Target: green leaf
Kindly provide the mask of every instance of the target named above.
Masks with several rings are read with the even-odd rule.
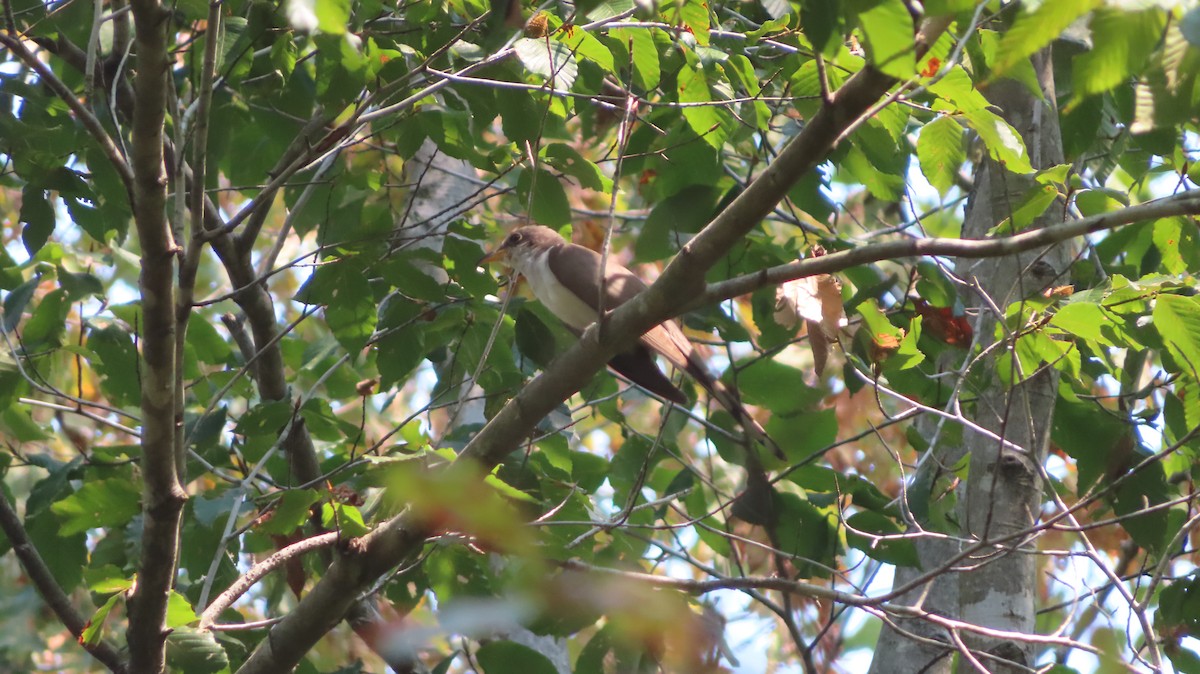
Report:
[[[53,554],[43,554],[43,558],[54,577],[62,587],[68,593],[80,584],[83,570],[87,565],[89,556],[88,537],[84,532],[68,534],[65,528],[66,516],[60,516],[53,512],[42,512],[33,516],[27,516],[25,524],[31,540],[37,550],[45,552],[52,551]]]
[[[482,243],[471,235],[465,235],[460,223],[451,223],[448,237],[444,237],[442,266],[449,274],[451,279],[472,297],[483,297],[497,293],[498,287],[496,280],[489,272],[481,268],[479,262],[486,252]]]
[[[349,0],[315,0],[315,12],[318,22],[318,28],[323,32],[335,35],[341,35],[346,33],[351,13],[351,8]],[[308,3],[314,0],[289,0],[293,2]]]
[[[1138,12],[1130,12],[1112,8],[1100,8],[1093,13],[1090,24],[1094,46],[1091,50],[1072,59],[1073,80],[1076,99],[1105,92],[1126,82],[1131,75],[1142,72],[1148,65],[1149,57],[1160,41],[1166,22],[1166,16],[1162,9],[1151,9]]]
[[[105,288],[98,277],[90,273],[73,273],[59,266],[57,274],[61,288],[66,292],[70,300],[75,301],[94,295],[101,296],[105,295]]]
[[[317,100],[326,105],[340,107],[350,103],[367,82],[370,75],[368,67],[369,63],[362,52],[357,37],[345,32],[344,24],[340,34],[319,34],[311,38],[318,48],[317,69]]]
[[[188,599],[176,591],[172,590],[169,596],[167,611],[167,627],[173,629],[198,621],[198,617]]]
[[[470,132],[469,117],[465,112],[449,111],[429,111],[419,114],[420,126],[429,139],[433,140],[441,151],[454,158],[469,160],[475,156],[475,141]]]
[[[816,50],[828,55],[841,43],[839,28],[841,24],[842,8],[838,0],[800,0],[800,22],[804,34],[812,43]],[[784,15],[772,13],[773,18],[780,18]],[[838,40],[832,39],[838,34]]]
[[[425,347],[424,331],[417,325],[411,324],[389,334],[376,344],[381,389],[386,390],[403,381],[429,354]]]
[[[21,285],[23,281],[23,277],[17,263],[7,251],[0,247],[0,290],[12,291]],[[10,320],[6,315],[6,321]]]
[[[1077,462],[1079,474],[1077,490],[1082,495],[1108,470],[1109,458],[1113,449],[1130,431],[1128,426],[1113,415],[1092,404],[1068,402],[1060,399],[1056,404],[1052,428],[1052,441]]]
[[[79,638],[82,644],[94,645],[100,642],[104,634],[105,624],[108,616],[112,610],[124,597],[123,593],[117,592],[109,597],[107,601],[96,610],[86,625]]]
[[[913,76],[916,71],[913,18],[903,0],[849,0],[847,10],[854,16],[863,32],[864,41],[870,62],[881,71],[896,78],[904,79]]]
[[[289,421],[292,415],[292,405],[287,401],[273,401],[257,404],[240,417],[235,427],[235,432],[245,438],[244,451],[250,461],[258,461],[263,455],[276,441],[280,432]]]
[[[778,443],[790,462],[809,460],[818,452],[825,450],[834,445],[837,437],[839,427],[836,415],[830,410],[821,410],[809,413],[782,413],[778,410],[797,405],[796,401],[789,401],[785,398],[767,406],[772,411],[772,415],[765,425],[767,432]],[[800,392],[803,396],[808,394],[808,390]]]
[[[1016,130],[1003,119],[989,110],[980,109],[964,113],[969,125],[977,132],[987,148],[992,159],[1003,164],[1008,170],[1018,174],[1026,174],[1034,172],[1023,140]]]
[[[888,356],[895,355],[904,343],[906,336],[902,329],[894,325],[880,309],[874,301],[864,302],[858,306],[858,312],[862,318],[864,328],[868,331],[865,336],[870,341],[883,349]],[[911,359],[906,357],[905,361],[910,366],[916,364],[907,362]],[[909,356],[913,356],[910,346]]]
[[[590,33],[580,29],[575,28],[567,30],[560,30],[554,33],[554,38],[566,46],[577,55],[589,60],[598,65],[607,72],[613,74],[617,73],[614,57],[610,49]]]
[[[898,566],[920,567],[920,560],[915,547],[911,539],[897,538],[886,540],[879,540],[863,534],[878,536],[897,536],[903,532],[894,521],[879,513],[870,511],[860,511],[846,519],[847,532],[846,537],[850,546],[859,550],[874,559]]]
[[[564,143],[550,143],[541,151],[547,163],[565,174],[577,179],[581,187],[606,194],[611,192],[612,186],[612,180],[602,172],[597,165],[582,155],[573,147]]]
[[[62,529],[64,535],[82,533],[94,528],[111,527],[118,527],[127,523],[140,512],[141,490],[129,480],[117,478],[87,482],[75,492],[51,506],[51,511],[64,518]]]
[[[728,134],[724,127],[724,114],[717,105],[697,105],[682,108],[682,113],[692,131],[717,151],[722,147]],[[705,71],[701,68],[694,68],[685,64],[677,76],[677,89],[680,103],[689,103],[700,104],[713,102]]]
[[[140,404],[140,388],[138,355],[131,336],[115,324],[98,330],[93,330],[88,334],[87,345],[99,358],[99,362],[92,362],[93,366],[100,376],[102,389],[112,402],[122,407],[132,407]]]
[[[949,116],[942,116],[921,128],[917,144],[917,153],[922,172],[931,185],[944,197],[951,187],[955,186],[959,171],[966,157],[963,139],[963,129],[955,119]]]
[[[235,503],[240,502],[242,496],[235,490],[231,489],[209,497],[197,496],[188,501],[194,515],[194,522],[202,527],[212,529],[219,519],[226,517],[232,510]]]
[[[1075,204],[1085,217],[1118,210],[1129,205],[1121,199],[1127,195],[1117,191],[1106,189],[1092,189],[1081,191],[1075,194]]]
[[[1073,302],[1059,309],[1051,318],[1050,325],[1081,339],[1105,346],[1113,346],[1117,345],[1103,333],[1106,327],[1112,329],[1114,318],[1111,314],[1095,303],[1087,302]]]
[[[634,84],[646,93],[658,87],[661,75],[658,50],[649,30],[621,28],[610,31],[611,38],[616,40],[623,52],[623,58],[626,64],[632,59],[634,80]]]
[[[949,70],[939,81],[929,85],[929,90],[943,100],[951,104],[954,110],[965,113],[982,110],[989,106],[989,102],[976,87],[973,79],[960,65]],[[945,106],[939,105],[939,109]]]
[[[887,363],[889,369],[906,370],[914,367],[925,360],[925,354],[917,347],[921,335],[922,317],[916,316],[910,321],[909,328],[900,343],[899,349]]]
[[[268,534],[288,535],[303,526],[309,519],[311,506],[321,499],[321,494],[315,490],[307,489],[303,490],[290,490],[284,493],[267,519],[255,528],[257,532]]]
[[[664,259],[677,252],[687,237],[680,234],[697,232],[712,218],[720,195],[717,190],[709,186],[693,185],[658,203],[651,212],[634,246],[635,261],[642,262]]]
[[[720,66],[732,86],[736,88],[740,87],[742,95],[757,97],[762,94],[763,88],[759,82],[754,66],[748,58],[740,54],[733,54]],[[756,100],[752,103],[754,110],[754,127],[760,131],[767,131],[770,127],[770,123],[773,115],[771,109],[762,100]]]
[[[1180,367],[1187,368],[1192,377],[1200,379],[1200,298],[1163,294],[1156,299],[1153,311],[1153,322],[1169,351]]]
[[[446,290],[442,283],[438,282],[435,278],[418,266],[421,261],[407,256],[395,256],[380,267],[379,271],[384,279],[406,297],[414,299],[435,302],[445,299],[446,295]]]
[[[586,11],[586,15],[589,21],[594,22],[619,16],[630,10],[634,9],[634,4],[633,0],[608,0],[604,2],[597,3],[592,9]]]
[[[365,276],[359,276],[358,281],[350,285],[346,292],[340,294],[324,310],[326,322],[338,341],[349,353],[354,354],[361,350],[374,332],[376,321],[376,306]]]
[[[1038,185],[1034,184],[1016,207],[1011,216],[1005,219],[987,232],[990,237],[999,234],[1010,235],[1022,231],[1035,223],[1037,219],[1043,215],[1060,196],[1058,189],[1052,185]]]
[[[359,426],[337,416],[328,400],[321,398],[311,398],[300,409],[300,414],[309,430],[315,438],[327,442],[340,442],[349,438],[357,438],[360,434]]]
[[[811,170],[806,172],[792,187],[788,193],[788,197],[794,204],[819,222],[826,222],[836,208],[828,196],[829,180],[820,167],[815,167]]]
[[[906,178],[903,172],[886,171],[864,152],[864,147],[869,147],[869,143],[856,138],[847,151],[841,165],[844,170],[865,186],[872,196],[885,201],[892,202],[900,200],[907,186]],[[903,158],[907,159],[908,155],[904,153]]]
[[[57,289],[46,294],[34,309],[31,317],[25,324],[22,337],[28,346],[60,345],[65,334],[67,316],[70,310],[70,301],[63,290]]]
[[[531,209],[529,215],[536,223],[555,228],[571,223],[572,219],[570,207],[563,187],[554,176],[547,171],[539,168],[534,171],[522,170],[518,178],[517,193],[521,204],[528,204]]]
[[[1171,496],[1171,491],[1167,486],[1165,474],[1161,463],[1155,463],[1141,470],[1125,475],[1126,480],[1118,486],[1113,510],[1116,515],[1123,517],[1121,524],[1132,540],[1155,556],[1161,555],[1172,534],[1180,528],[1184,520],[1180,511],[1162,509],[1148,510],[1148,506],[1152,507],[1165,503]]]
[[[202,631],[184,627],[173,630],[167,637],[167,661],[171,671],[182,672],[189,674],[215,674],[229,667],[228,656],[217,641],[213,632],[206,630]]]
[[[1170,274],[1183,275],[1190,269],[1200,268],[1200,244],[1197,240],[1197,228],[1189,221],[1179,217],[1161,219],[1155,222],[1153,232],[1153,240],[1161,255],[1163,267]]]
[[[537,139],[541,134],[544,106],[539,106],[537,101],[529,92],[504,89],[497,89],[496,94],[496,101],[501,118],[502,129],[509,140],[519,144]]]
[[[819,391],[808,386],[803,370],[781,363],[776,360],[764,358],[752,361],[749,365],[740,368],[737,373],[736,383],[744,402],[754,405],[767,407],[777,415],[800,412],[808,409],[820,399],[822,395]]]
[[[1074,21],[1099,5],[1099,0],[1057,0],[1050,2],[1043,2],[1032,12],[1022,11],[1005,34],[998,50],[1000,57],[992,66],[994,76],[1002,75],[1019,61],[1024,59],[1046,46],[1063,32]]]
[[[322,507],[322,524],[327,528],[335,528],[348,538],[356,538],[364,535],[370,531],[364,521],[360,510],[356,506],[340,503],[325,503]]]
[[[557,669],[545,656],[527,646],[510,641],[499,640],[487,643],[478,649],[476,657],[484,674],[557,674]]]
[[[55,214],[52,206],[46,197],[45,191],[35,187],[31,184],[27,184],[22,190],[22,196],[21,207],[18,219],[23,226],[22,233],[22,241],[27,252],[31,256],[36,254],[48,240],[55,227]]]
[[[517,316],[515,326],[515,334],[516,344],[521,353],[527,357],[540,367],[547,367],[553,359],[557,351],[554,333],[536,314],[524,306]]]
[[[779,548],[789,554],[794,555],[798,573],[807,577],[828,577],[839,547],[838,537],[834,525],[837,517],[830,513],[822,512],[811,503],[792,493],[780,493],[776,499],[780,514],[776,534]]]
[[[540,76],[555,90],[570,90],[578,74],[578,65],[570,46],[561,42],[542,39],[520,38],[512,45],[521,62],[529,72]]]
[[[64,197],[64,202],[71,220],[87,233],[91,237],[97,241],[104,242],[111,240],[118,235],[118,231],[108,219],[107,214],[90,202],[74,197]]]
[[[29,410],[22,407],[14,406],[4,409],[0,414],[0,425],[9,435],[20,443],[33,442],[48,440],[51,436],[44,431],[41,425],[34,421],[30,414]]]
[[[665,453],[661,448],[657,449],[647,440],[639,436],[632,436],[625,441],[617,451],[612,461],[608,476],[618,500],[626,499],[637,482],[637,476],[649,471],[660,461],[665,458]]]
[[[924,3],[925,12],[927,16],[941,16],[961,13],[970,11],[974,9],[976,4],[975,0],[931,0]]]
[[[206,320],[201,316],[197,316],[188,322],[186,342],[195,349],[198,359],[208,364],[222,364],[227,362],[233,354],[229,341],[218,333],[212,323]]]
[[[25,310],[33,296],[40,282],[40,276],[36,276],[21,284],[6,295],[3,304],[4,309],[3,324],[5,331],[10,332],[14,331],[22,318]]]
[[[354,353],[361,349],[374,331],[377,315],[375,302],[367,277],[363,272],[361,259],[349,257],[320,266],[296,294],[295,299],[300,302],[325,306],[325,320],[340,344],[349,352]]]
[[[997,61],[1001,44],[1002,33],[993,30],[981,29],[976,32],[976,38],[967,42],[967,50],[973,75],[981,84],[986,83],[991,74],[991,67]],[[1041,100],[1045,98],[1031,59],[1021,59],[1004,72],[1004,77],[1020,82],[1025,85],[1030,94]]]
[[[677,5],[679,12],[680,21],[694,37],[697,45],[706,46],[710,44],[709,33],[710,27],[709,20],[710,20],[707,3],[702,0],[684,0],[681,5]]]

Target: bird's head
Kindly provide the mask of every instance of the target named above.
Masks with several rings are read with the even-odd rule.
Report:
[[[565,244],[565,240],[555,230],[542,226],[535,225],[521,227],[512,231],[503,241],[501,245],[483,257],[480,263],[501,262],[520,271],[533,257],[546,250]]]

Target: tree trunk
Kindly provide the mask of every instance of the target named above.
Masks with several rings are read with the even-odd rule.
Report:
[[[1008,441],[1004,445],[977,432],[963,435],[970,458],[968,478],[960,493],[959,514],[967,538],[998,542],[963,561],[975,570],[959,578],[960,619],[971,624],[1010,632],[1031,633],[1035,628],[1036,561],[1017,532],[1026,531],[1037,521],[1043,499],[1042,466],[1049,440],[1058,383],[1057,372],[1048,366],[1037,372],[1021,372],[1015,365],[1010,387],[998,375],[984,379],[994,384],[978,392],[973,421]],[[1003,308],[1041,292],[1046,287],[1065,283],[1070,259],[1062,245],[1015,256],[961,264],[958,271],[967,280],[979,283],[966,304],[984,315],[981,335],[993,335],[998,318],[991,307]],[[1034,169],[1047,168],[1064,162],[1055,96],[1051,56],[1048,48],[1032,58],[1044,99],[1037,97],[1019,82],[1004,80],[989,88],[988,98],[1024,139]],[[1005,218],[1033,184],[1032,178],[1016,176],[990,160],[980,167],[963,228],[963,238],[980,238]],[[1019,663],[1022,669],[996,660],[985,664],[993,672],[1022,671],[1033,664],[1035,654],[1031,643],[993,639],[963,634],[967,647]],[[1009,354],[1015,364],[1016,338],[1006,334],[1006,343],[983,364],[991,373]],[[1055,202],[1034,225],[1044,227],[1064,221],[1064,205]],[[969,658],[960,659],[960,671],[974,671]]]
[[[973,382],[989,382],[989,387],[975,391],[967,381],[963,395],[977,400],[967,411],[970,421],[1004,439],[1003,443],[982,433],[964,428],[962,448],[933,447],[941,465],[952,465],[964,450],[969,456],[968,478],[959,488],[958,519],[964,539],[995,541],[955,565],[970,571],[945,573],[896,600],[897,604],[916,606],[930,613],[997,630],[1030,633],[1035,627],[1036,558],[1025,551],[1023,537],[1012,537],[1036,523],[1042,500],[1041,467],[1050,433],[1058,378],[1054,369],[1014,373],[1008,383],[997,368],[1015,351],[1013,335],[1004,335],[1005,344],[992,346],[1000,311],[1053,285],[1063,284],[1070,258],[1062,246],[1003,258],[960,261],[957,272],[968,284],[962,298],[970,316],[978,316],[978,346],[991,352],[969,376]],[[883,626],[871,672],[948,672],[952,667],[954,650],[960,651],[959,670],[977,672],[976,663],[993,672],[1021,671],[1004,660],[1030,667],[1035,655],[1029,643],[984,638],[966,631],[950,636],[946,629],[915,617]],[[1063,163],[1063,156],[1050,55],[1049,49],[1032,57],[1044,100],[1013,80],[1000,80],[989,87],[985,94],[1008,122],[1021,134],[1035,170]],[[982,238],[1011,213],[1033,183],[1032,177],[1015,175],[990,158],[983,159],[976,173],[963,228],[963,238]],[[899,586],[953,558],[962,548],[953,541],[920,537],[916,542],[923,569],[897,568],[894,585]],[[1063,204],[1056,203],[1035,222],[1037,228],[1063,221]],[[944,644],[917,641],[905,632]]]

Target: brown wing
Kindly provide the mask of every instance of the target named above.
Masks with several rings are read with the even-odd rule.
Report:
[[[711,375],[675,321],[667,321],[654,327],[640,338],[642,344],[666,358],[673,366],[688,373],[737,419],[750,434],[759,437],[780,459],[784,458],[782,450],[767,436],[765,431],[749,414],[734,391],[729,389]],[[597,303],[595,284],[601,260],[600,254],[585,247],[568,243],[551,249],[548,260],[552,271],[568,290],[595,310]],[[654,365],[650,354],[643,349],[620,354],[609,363],[614,369],[651,391],[680,403],[683,395]],[[647,288],[643,281],[622,265],[609,261],[606,267],[605,310],[610,311],[628,301]],[[631,375],[624,370],[640,370],[650,365],[657,375]],[[662,386],[665,381],[678,397]]]
[[[551,249],[548,260],[551,270],[564,286],[588,305],[595,309],[597,304],[598,295],[594,288],[601,259],[600,254],[583,246],[568,243]],[[647,287],[645,283],[628,269],[610,260],[607,264],[605,310],[611,310],[633,298]]]
[[[571,292],[593,309],[597,306],[598,293],[594,290],[601,259],[600,254],[585,247],[569,243],[551,250],[548,261],[553,273]],[[692,345],[673,321],[668,321],[653,328],[641,337],[641,341],[652,350],[661,354],[676,368],[687,369],[692,351]],[[606,265],[605,310],[610,311],[630,300],[646,289],[646,284],[630,270],[610,260]]]

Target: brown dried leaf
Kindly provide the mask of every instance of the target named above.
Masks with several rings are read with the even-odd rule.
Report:
[[[824,274],[795,280],[783,284],[776,289],[776,311],[773,317],[780,325],[791,328],[797,326],[801,319],[817,324],[826,337],[832,340],[836,339],[839,329],[847,325],[842,303],[841,284],[831,275]]]
[[[819,323],[812,321],[806,321],[809,343],[813,356],[814,369],[818,378],[822,377],[828,358],[830,348],[830,344]]]

